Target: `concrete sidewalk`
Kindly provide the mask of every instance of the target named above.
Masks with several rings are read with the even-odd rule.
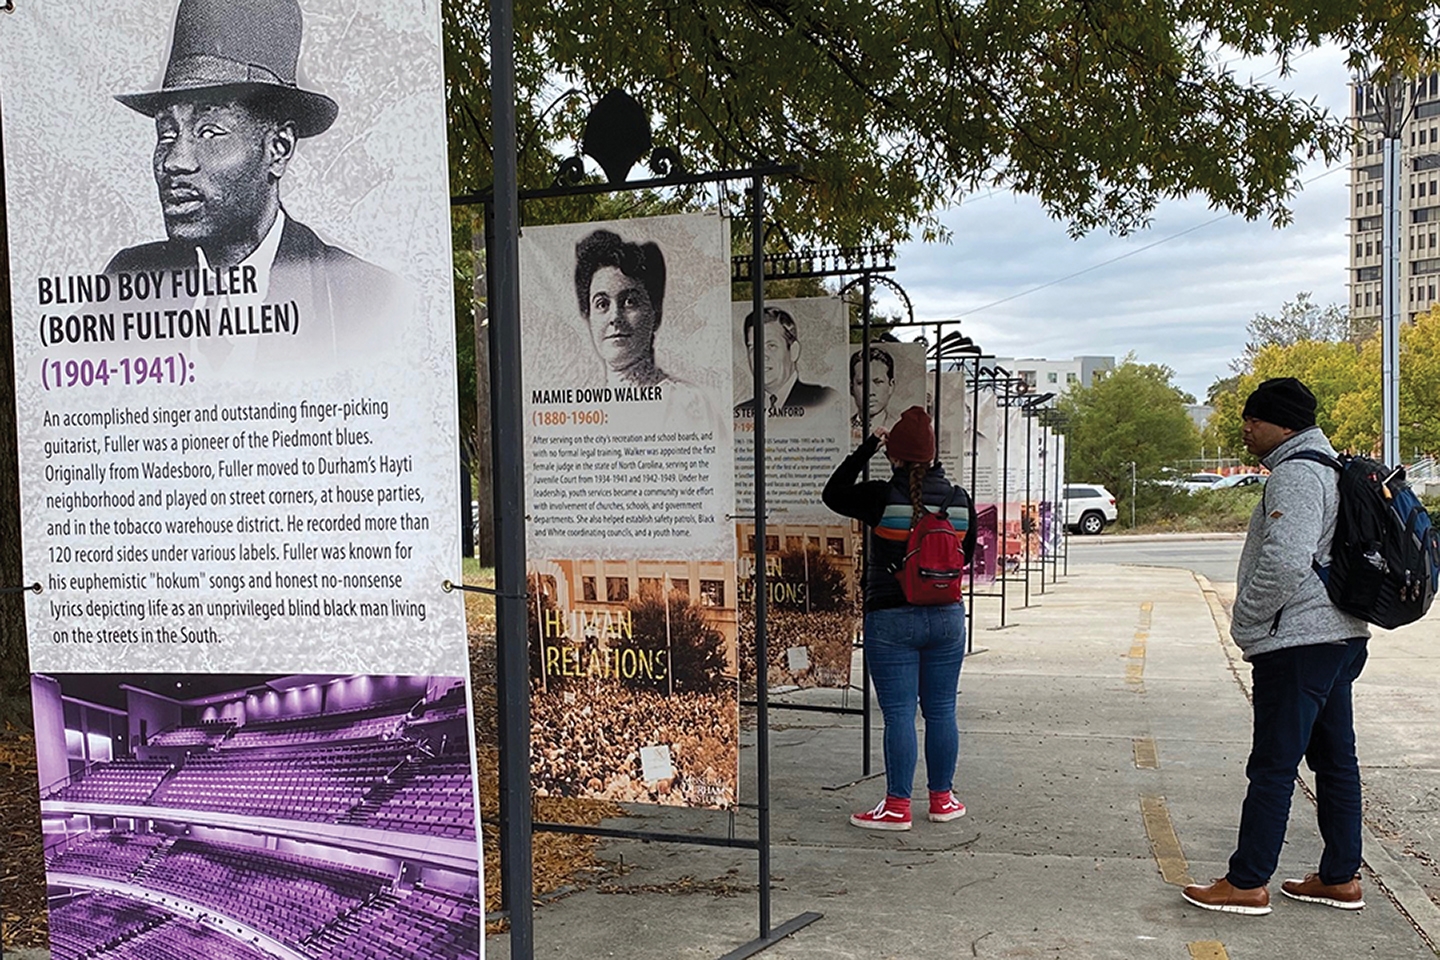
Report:
[[[959,702],[962,741],[957,790],[970,815],[947,825],[918,821],[909,833],[869,833],[848,826],[847,814],[873,805],[884,791],[880,778],[827,791],[860,775],[860,719],[780,710],[772,712],[773,924],[810,910],[824,917],[762,954],[772,958],[1114,958],[1433,957],[1440,915],[1405,863],[1372,837],[1367,844],[1366,910],[1348,913],[1288,900],[1279,894],[1279,880],[1313,871],[1321,849],[1311,802],[1298,790],[1269,916],[1255,918],[1201,911],[1180,899],[1178,884],[1222,876],[1235,840],[1250,732],[1247,667],[1224,637],[1225,607],[1213,587],[1184,570],[1087,565],[1022,609],[1012,606],[1005,629],[992,629],[999,601],[979,601],[975,650],[963,669]],[[536,910],[536,956],[549,958],[718,958],[757,935],[756,858],[751,851],[609,840],[601,849],[618,876]],[[733,827],[727,815],[637,807],[619,826],[724,836]],[[738,835],[754,836],[754,815],[742,810],[732,824]],[[745,784],[753,784],[754,749],[742,750]],[[488,955],[508,957],[508,939],[490,938]],[[877,709],[873,769],[882,770]],[[835,701],[836,693],[811,691],[803,699]],[[923,796],[923,759],[915,789]]]

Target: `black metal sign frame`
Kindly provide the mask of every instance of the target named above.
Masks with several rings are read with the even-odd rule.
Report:
[[[756,850],[758,859],[758,937],[725,954],[720,960],[745,960],[822,917],[818,912],[804,912],[776,926],[771,921],[771,863],[769,699],[767,671],[756,669],[757,753],[756,802],[758,825],[756,838],[712,837],[533,821],[530,806],[530,737],[528,640],[524,604],[526,566],[524,524],[518,288],[518,206],[523,201],[750,179],[751,271],[753,310],[761,314],[764,303],[764,178],[794,175],[794,167],[771,164],[697,174],[677,171],[646,180],[599,183],[566,183],[539,190],[514,191],[509,202],[500,191],[502,138],[496,137],[496,189],[452,197],[452,206],[485,206],[487,273],[491,301],[490,366],[497,537],[497,697],[499,709],[502,884],[502,901],[510,919],[511,955],[516,960],[529,960],[533,957],[532,836],[537,831]],[[765,425],[763,341],[757,338],[754,382],[756,453],[754,468],[757,550],[755,602],[757,665],[767,662],[764,536],[765,520]],[[509,7],[503,0],[497,0],[491,7]]]

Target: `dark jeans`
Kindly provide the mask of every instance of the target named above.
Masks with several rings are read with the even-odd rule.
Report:
[[[958,729],[956,719],[956,696],[965,647],[964,634],[965,616],[962,604],[939,606],[902,606],[869,612],[865,618],[864,650],[885,724],[883,740],[888,796],[910,798],[917,757],[915,714],[917,701],[926,720],[925,747],[928,789],[939,792],[951,790],[958,754]]]
[[[1368,656],[1365,639],[1353,639],[1342,643],[1318,644],[1287,648],[1259,655],[1252,662],[1254,725],[1253,744],[1246,770],[1249,786],[1242,810],[1237,848],[1230,860],[1227,878],[1236,888],[1249,889],[1267,884],[1275,871],[1285,835],[1295,781],[1302,755],[1316,777],[1318,826],[1325,845],[1318,869],[1321,882],[1331,884],[1347,882],[1358,872],[1361,859],[1361,785],[1356,754],[1352,702],[1352,683],[1360,674]]]

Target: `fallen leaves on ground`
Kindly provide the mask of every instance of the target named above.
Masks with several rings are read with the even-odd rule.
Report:
[[[8,727],[0,730],[0,909],[0,941],[5,948],[42,947],[47,944],[47,923],[44,870],[38,801],[38,785],[33,738],[28,734]]]

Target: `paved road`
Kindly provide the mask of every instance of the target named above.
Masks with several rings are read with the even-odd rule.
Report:
[[[1183,568],[1192,570],[1217,583],[1233,582],[1243,541],[1243,535],[1208,535],[1203,538],[1183,535],[1130,536],[1108,532],[1097,537],[1074,536],[1070,538],[1070,563],[1082,565],[1105,564],[1128,564]]]

